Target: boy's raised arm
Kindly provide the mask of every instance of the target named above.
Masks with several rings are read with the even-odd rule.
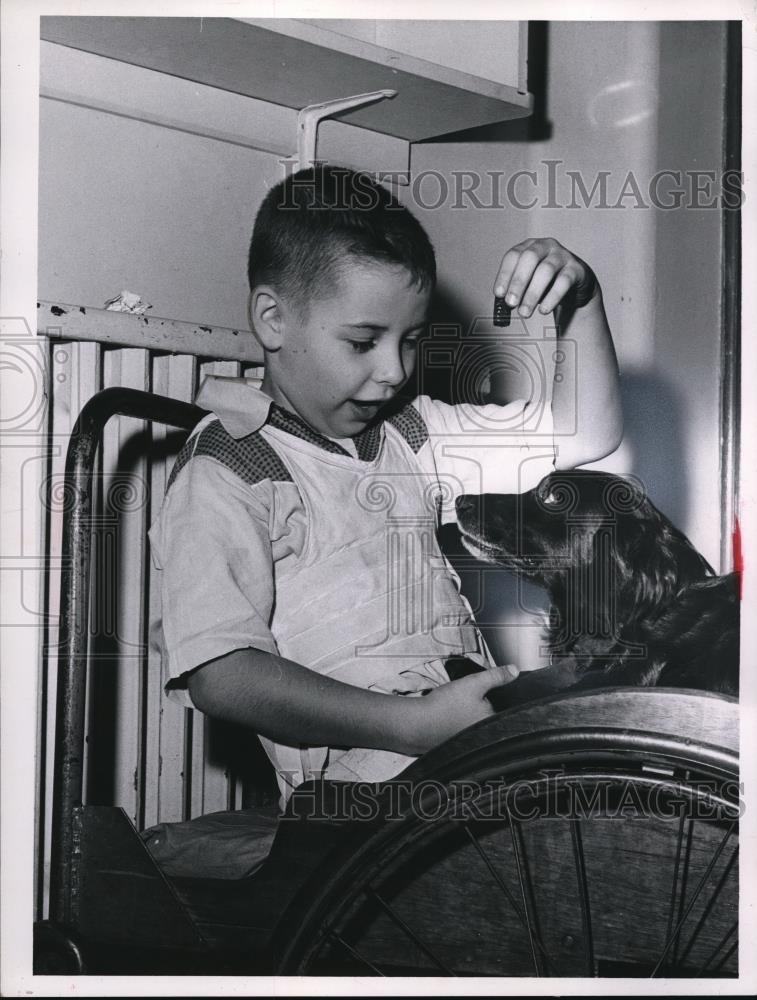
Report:
[[[597,282],[594,296],[583,306],[558,308],[558,324],[559,336],[569,337],[576,345],[575,351],[561,352],[566,360],[557,366],[552,405],[556,439],[558,443],[556,465],[557,469],[569,469],[595,461],[615,451],[622,439],[623,425],[619,388],[617,360],[604,308],[600,286]]]
[[[601,288],[591,268],[553,238],[523,240],[505,254],[495,281],[494,294],[505,298],[508,306],[529,318],[537,308],[542,315],[555,311],[559,337],[571,338],[576,350],[561,352],[565,360],[556,365],[552,407],[557,448],[556,467],[565,470],[597,460],[617,449],[622,437],[622,417],[619,393],[617,358],[604,309]]]

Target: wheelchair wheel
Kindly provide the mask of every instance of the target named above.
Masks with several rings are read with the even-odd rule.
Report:
[[[50,921],[40,921],[33,926],[33,970],[35,975],[80,975],[88,972],[80,943],[74,934]]]
[[[736,746],[738,731],[735,702],[694,692],[618,691],[557,698],[488,719],[426,756],[397,779],[377,790],[383,816],[354,823],[355,831],[297,897],[278,929],[279,972],[292,975],[607,976],[726,977],[738,975],[738,823],[740,808]]]

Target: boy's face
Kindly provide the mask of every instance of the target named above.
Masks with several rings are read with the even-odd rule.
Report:
[[[409,378],[416,362],[417,342],[424,328],[431,290],[421,290],[406,269],[377,262],[355,262],[335,278],[333,290],[325,297],[311,300],[304,320],[293,308],[281,303],[281,347],[269,355],[263,387],[278,404],[295,411],[319,432],[332,439],[358,435],[383,407],[392,399]]]

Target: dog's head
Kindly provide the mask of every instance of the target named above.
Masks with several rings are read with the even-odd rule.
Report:
[[[475,557],[510,568],[544,585],[554,596],[581,579],[581,589],[592,588],[583,598],[601,602],[612,596],[615,607],[633,607],[637,616],[652,612],[672,600],[683,587],[712,575],[712,569],[687,540],[648,499],[640,481],[601,472],[580,470],[550,474],[535,488],[521,495],[465,495],[457,499],[457,519],[464,545]]]

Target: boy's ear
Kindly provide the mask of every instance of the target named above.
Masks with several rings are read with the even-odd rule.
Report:
[[[252,289],[248,297],[248,316],[251,330],[266,351],[278,351],[282,345],[284,320],[280,303],[278,297],[273,289],[265,286],[260,286]]]

